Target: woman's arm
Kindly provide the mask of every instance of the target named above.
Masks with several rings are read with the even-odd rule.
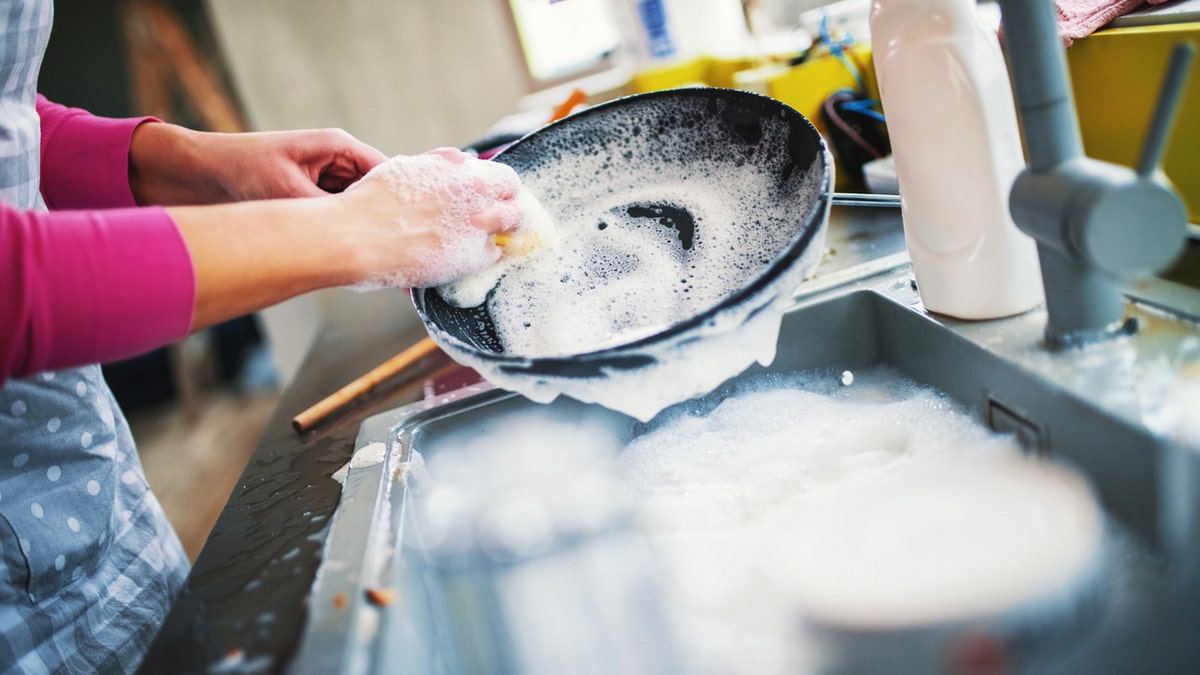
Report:
[[[437,286],[484,268],[499,258],[500,252],[490,235],[517,229],[525,218],[515,199],[521,188],[517,175],[507,166],[470,158],[459,151],[444,149],[416,156],[392,158],[344,193],[312,199],[269,200],[214,206],[168,207],[168,212],[179,225],[196,269],[197,296],[192,328],[199,329],[317,288],[353,284],[398,287]]]
[[[388,157],[340,130],[329,129],[233,134],[199,132],[145,117],[124,119],[101,118],[81,109],[62,106],[39,95],[37,101],[42,133],[41,158],[43,196],[50,210],[123,207],[138,205],[192,205],[263,199],[316,196],[342,191]]]
[[[501,255],[490,235],[520,226],[523,216],[515,202],[520,182],[510,168],[444,150],[417,156],[392,158],[346,192],[312,199],[283,199],[220,205],[33,213],[0,205],[0,379],[78,364],[121,359],[178,339],[193,331],[317,288],[364,282],[398,287],[436,285],[483,268]]]
[[[280,198],[321,196],[342,191],[388,157],[341,130],[330,129],[230,134],[194,131],[173,124],[140,124],[133,133],[129,150],[129,181],[131,191],[138,204],[193,205]]]
[[[0,203],[0,379],[81,364],[125,358],[184,337],[188,332],[195,295],[195,282],[187,248],[178,228],[162,208],[101,211],[27,212]]]
[[[137,205],[130,190],[129,177],[130,145],[134,131],[147,122],[153,122],[153,118],[114,119],[98,117],[78,108],[69,108],[50,101],[39,94],[36,105],[41,127],[40,163],[41,167],[41,192],[48,207],[52,210],[131,207]]]
[[[122,358],[173,341],[195,330],[257,310],[313,289],[350,284],[405,287],[439,285],[487,266],[501,255],[489,235],[518,228],[524,218],[515,201],[521,183],[511,168],[474,159],[449,148],[383,162],[384,155],[338,130],[212,135],[146,119],[110,120],[38,99],[43,132],[43,195],[51,208],[117,207],[162,202],[167,208],[35,214],[4,207],[0,231],[0,378],[66,366]]]

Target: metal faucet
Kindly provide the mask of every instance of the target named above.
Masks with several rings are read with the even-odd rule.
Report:
[[[1149,275],[1168,265],[1181,250],[1186,234],[1187,216],[1184,204],[1158,168],[1195,49],[1188,43],[1176,44],[1136,170],[1085,157],[1052,0],[999,0],[1012,81],[1029,159],[1028,166],[1017,178],[1010,193],[1009,208],[1017,226],[1037,241],[1048,314],[1045,341],[1050,349],[1076,346],[1136,331],[1136,320],[1126,318],[1119,281]]]

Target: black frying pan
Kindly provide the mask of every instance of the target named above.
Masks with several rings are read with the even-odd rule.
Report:
[[[595,106],[529,134],[493,158],[514,168],[556,221],[588,208],[599,189],[608,195],[635,194],[625,210],[629,217],[661,217],[665,207],[682,244],[690,234],[689,205],[675,198],[656,204],[644,196],[657,177],[697,169],[709,194],[723,195],[723,175],[744,171],[748,162],[762,175],[756,199],[746,200],[743,192],[728,198],[740,199],[733,222],[704,222],[702,227],[742,227],[748,237],[772,236],[774,254],[711,307],[626,344],[607,346],[568,355],[530,356],[510,352],[498,337],[486,302],[478,307],[460,308],[448,304],[435,289],[412,289],[412,296],[417,310],[434,340],[460,362],[507,376],[546,379],[601,377],[654,364],[656,344],[678,345],[732,311],[744,322],[775,297],[794,292],[795,285],[818,264],[830,205],[833,169],[830,155],[815,128],[799,112],[772,98],[735,90],[696,87],[631,96]],[[583,181],[558,169],[582,156],[596,172]]]

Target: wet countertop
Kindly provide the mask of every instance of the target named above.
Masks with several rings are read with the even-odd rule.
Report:
[[[382,387],[304,435],[295,432],[290,424],[291,417],[424,337],[423,326],[412,321],[411,302],[403,291],[384,291],[364,294],[346,292],[339,297],[293,382],[286,388],[261,440],[194,565],[185,590],[172,609],[140,671],[147,673],[243,672],[283,672],[296,651],[304,626],[307,597],[318,569],[330,519],[340,499],[341,486],[329,477],[351,457],[360,424],[368,417],[421,399],[424,379],[454,365],[439,352],[418,363],[411,379]],[[899,210],[873,207],[834,207],[826,244],[828,252],[817,274],[827,274],[904,251]]]

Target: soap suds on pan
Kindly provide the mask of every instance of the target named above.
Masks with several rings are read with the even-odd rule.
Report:
[[[500,259],[485,269],[440,287],[439,291],[449,304],[459,307],[472,307],[482,304],[501,279],[513,271],[554,246],[557,242],[556,225],[545,209],[527,188],[522,187],[515,202],[524,218],[520,228],[511,233],[496,235],[494,240],[501,251]]]
[[[821,253],[832,168],[828,153],[811,127],[796,112],[735,116],[733,93],[690,93],[677,97],[630,99],[606,114],[600,106],[532,136],[496,158],[513,163],[527,189],[537,197],[556,224],[557,244],[502,268],[485,292],[479,277],[435,290],[448,305],[466,309],[485,302],[480,318],[494,334],[499,354],[527,359],[564,358],[616,348],[642,352],[616,368],[602,362],[589,377],[576,372],[563,379],[546,372],[522,373],[520,365],[498,363],[433,330],[432,334],[453,357],[479,370],[490,382],[544,402],[561,393],[648,419],[667,405],[703,393],[754,362],[772,359],[779,318],[796,285],[816,267]],[[797,123],[815,139],[805,155],[796,156]],[[685,336],[651,340],[702,316]],[[631,373],[626,365],[641,360],[646,372]]]

